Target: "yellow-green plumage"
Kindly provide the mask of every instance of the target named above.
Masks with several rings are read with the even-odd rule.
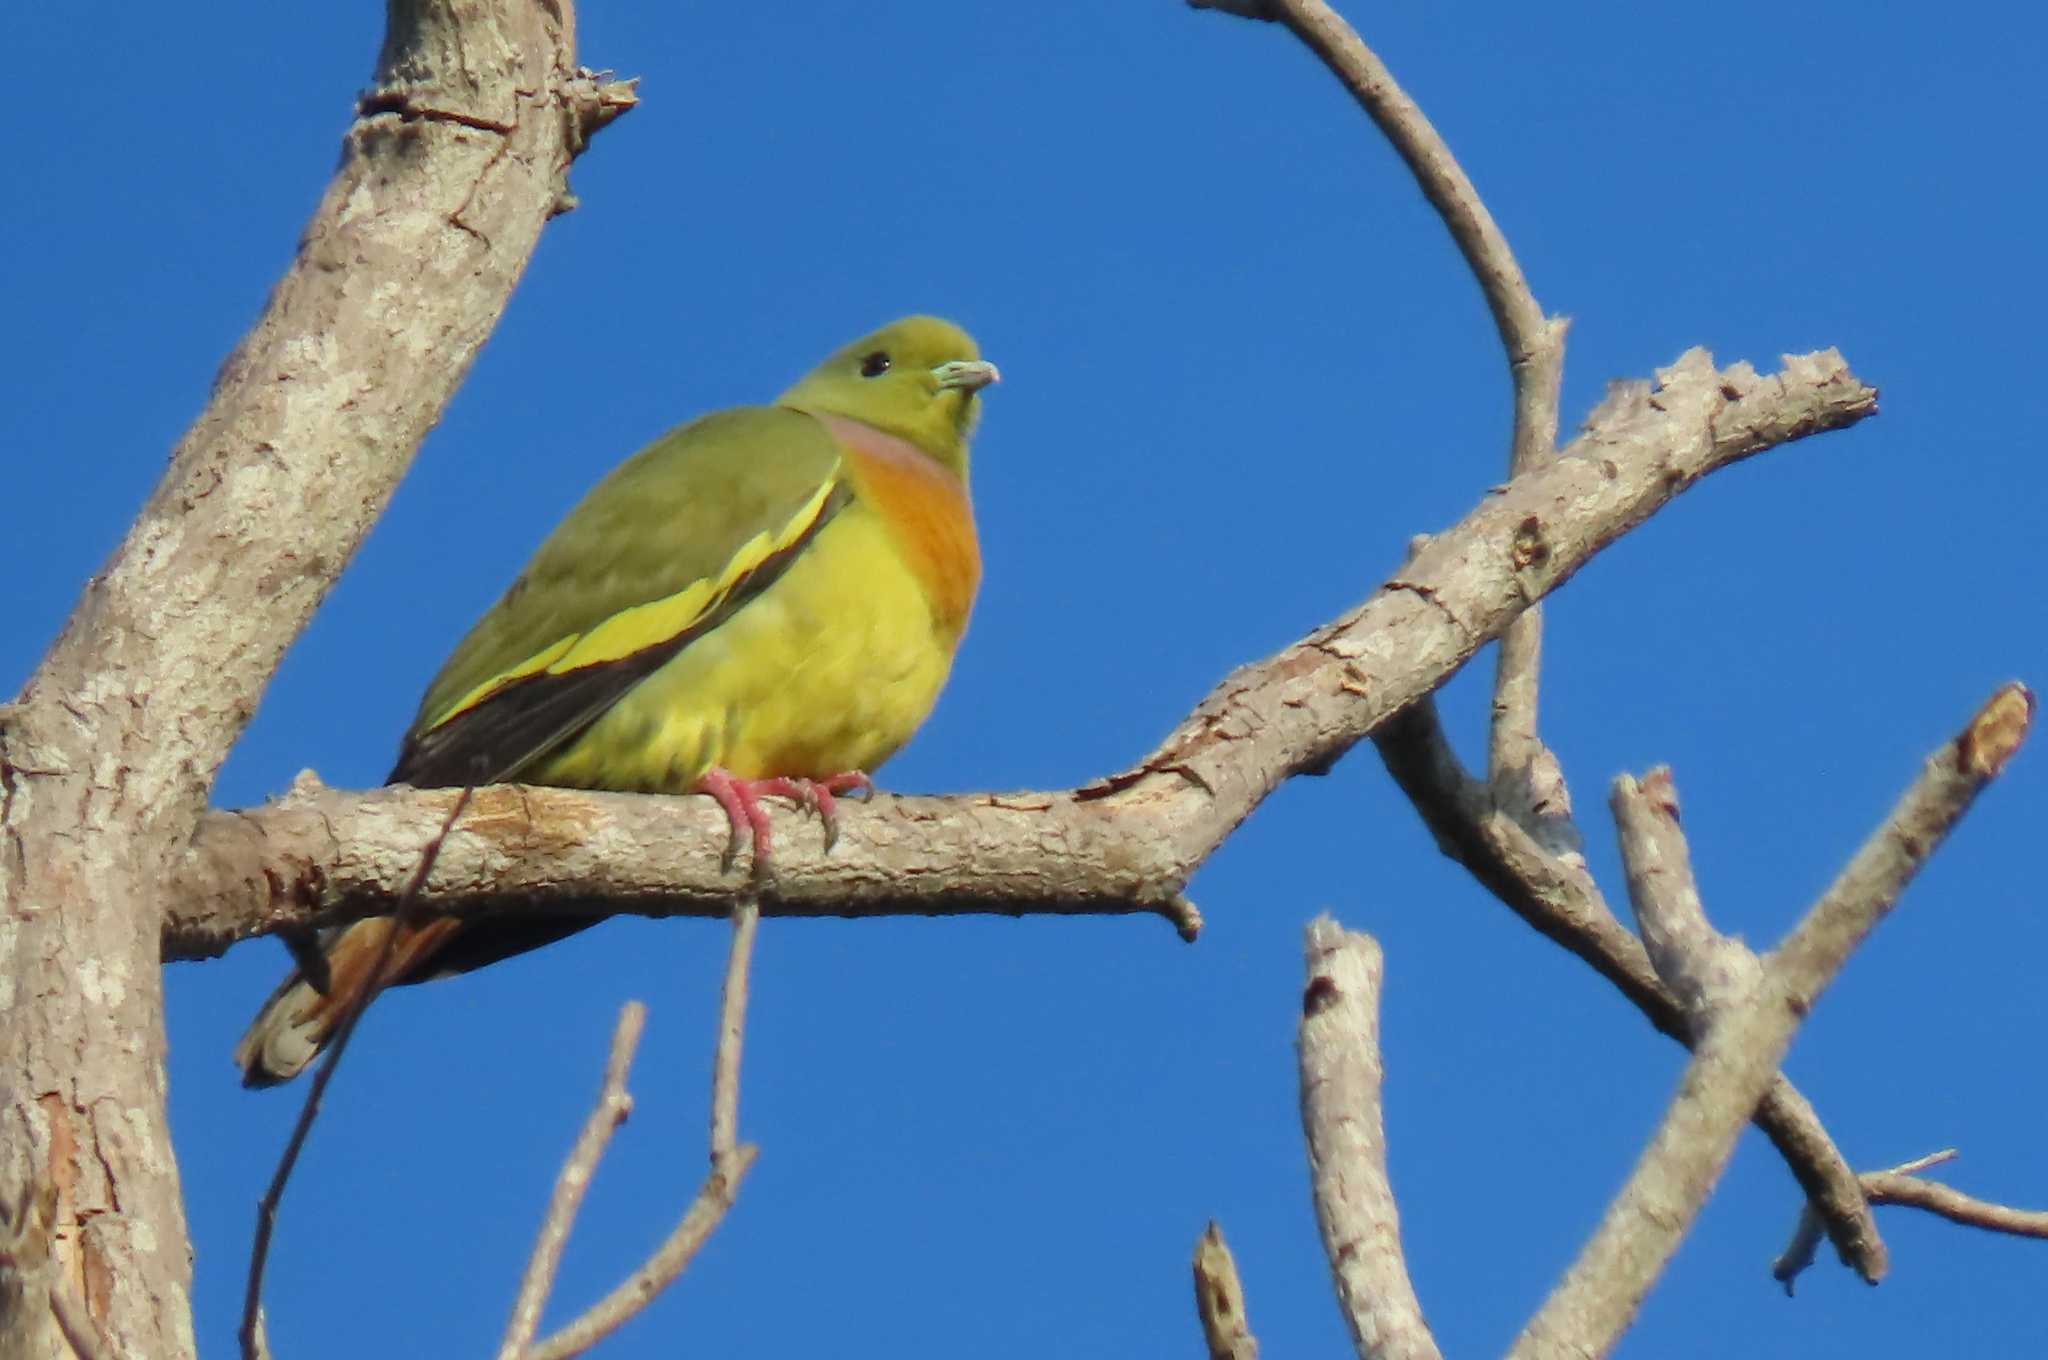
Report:
[[[745,781],[784,776],[818,780],[879,765],[906,741],[928,713],[946,677],[980,577],[966,473],[978,389],[995,378],[964,331],[936,318],[911,317],[844,347],[771,405],[713,413],[670,432],[605,477],[547,538],[522,574],[457,647],[429,686],[391,779],[435,786],[507,781],[647,792],[690,792],[715,768]],[[324,1042],[352,964],[392,926],[372,920],[322,941],[335,982],[322,993],[293,976],[264,1009],[237,1052],[248,1080],[260,1084],[292,1076]],[[479,964],[569,932],[577,923],[473,925],[443,920],[401,929],[401,982]]]
[[[773,587],[623,696],[579,739],[532,767],[532,782],[657,791],[688,790],[714,764],[744,779],[788,775],[822,779],[840,771],[872,769],[893,754],[925,719],[946,677],[957,637],[938,629],[916,581],[889,540],[889,530],[872,511],[855,501],[834,519]]]
[[[965,493],[966,441],[975,410],[972,388],[939,386],[938,369],[979,359],[971,340],[946,322],[914,317],[847,346],[771,407],[737,409],[705,417],[666,435],[606,477],[546,540],[527,569],[462,643],[430,686],[394,779],[423,782],[412,753],[423,739],[550,680],[594,671],[660,645],[729,597],[748,569],[814,531],[777,580],[612,701],[597,719],[552,750],[495,749],[501,768],[429,769],[432,782],[517,777],[532,782],[659,792],[688,791],[712,764],[743,777],[826,774],[871,766],[893,753],[923,719],[942,684],[965,618],[942,618],[906,555],[902,528],[859,490],[874,462],[836,437],[818,415],[841,415],[915,447],[952,478],[966,535],[964,573],[978,576]],[[821,527],[816,523],[840,485],[854,493]],[[889,369],[870,379],[861,366],[876,353],[889,355]],[[939,499],[948,490],[941,475],[925,499]]]

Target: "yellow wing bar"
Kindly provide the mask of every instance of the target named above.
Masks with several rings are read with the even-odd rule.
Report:
[[[465,713],[516,681],[540,674],[561,676],[589,667],[619,661],[675,639],[717,611],[743,582],[772,558],[792,548],[814,530],[836,491],[841,490],[841,466],[836,464],[812,496],[779,530],[765,530],[745,542],[714,577],[700,578],[674,594],[623,609],[582,632],[569,634],[524,660],[480,683],[435,717],[422,731],[430,731]]]

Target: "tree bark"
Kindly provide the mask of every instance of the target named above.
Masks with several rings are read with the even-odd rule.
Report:
[[[256,326],[224,363],[210,399],[123,542],[88,584],[59,636],[15,703],[0,711],[0,1204],[15,1227],[0,1287],[0,1356],[68,1356],[49,1298],[78,1298],[109,1355],[192,1356],[189,1244],[166,1117],[159,943],[176,865],[197,829],[213,778],[283,654],[351,556],[496,321],[545,221],[567,204],[564,172],[586,135],[632,102],[629,90],[602,86],[574,66],[570,6],[519,0],[394,0],[374,82],[345,138],[339,169]]]

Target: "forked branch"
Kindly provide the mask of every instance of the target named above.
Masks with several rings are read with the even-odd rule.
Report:
[[[1859,1181],[1870,1205],[1899,1205],[1922,1209],[1957,1224],[2015,1236],[2048,1240],[2048,1211],[2020,1209],[1979,1199],[1946,1185],[1917,1176],[1916,1172],[1956,1158],[1957,1151],[1951,1147],[1886,1170],[1862,1174]],[[1798,1275],[1812,1264],[1821,1230],[1812,1205],[1803,1206],[1790,1242],[1773,1266],[1773,1274],[1791,1296]]]
[[[1421,814],[1444,853],[1467,868],[1477,881],[1531,926],[1585,962],[1607,980],[1661,1032],[1691,1047],[1697,1040],[1681,1003],[1653,968],[1642,942],[1616,918],[1582,858],[1556,855],[1494,805],[1489,787],[1466,772],[1445,738],[1433,703],[1425,701],[1400,715],[1376,736],[1379,751],[1390,773]],[[1786,1162],[1845,1263],[1872,1283],[1884,1275],[1888,1258],[1860,1183],[1809,1102],[1782,1074],[1770,1084],[1753,1117]]]
[[[683,1218],[646,1261],[608,1295],[558,1331],[536,1343],[527,1345],[542,1310],[557,1258],[571,1228],[584,1182],[623,1111],[625,1067],[630,1063],[629,1015],[622,1015],[599,1104],[562,1171],[498,1360],[564,1360],[583,1353],[642,1311],[681,1274],[736,1200],[740,1184],[759,1149],[737,1141],[738,1084],[752,950],[760,913],[752,901],[742,901],[732,911],[732,937],[724,983],[710,1097],[710,1171]]]
[[[505,1335],[498,1352],[498,1360],[519,1360],[536,1331],[582,1200],[614,1132],[629,1117],[633,1102],[625,1083],[645,1024],[646,1008],[641,1002],[631,1000],[623,1006],[613,1034],[597,1100],[555,1182],[546,1214],[521,1282]]]
[[[1509,1351],[1511,1360],[1581,1360],[1610,1350],[1693,1221],[1731,1151],[1735,1137],[1769,1085],[1796,1028],[1854,949],[1895,904],[1899,895],[1987,784],[2003,770],[2030,727],[2034,699],[2024,687],[2013,683],[1996,692],[1956,738],[1931,754],[1915,782],[1780,947],[1772,952],[1747,995],[1724,1008],[1704,1035],[1650,1144],[1579,1258]]]

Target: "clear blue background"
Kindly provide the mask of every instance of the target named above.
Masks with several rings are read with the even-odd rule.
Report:
[[[642,108],[604,133],[573,173],[583,208],[551,226],[499,329],[366,547],[290,656],[217,786],[224,807],[263,801],[307,766],[339,786],[380,779],[427,675],[565,507],[614,460],[694,412],[768,397],[841,340],[911,309],[959,317],[1004,367],[976,453],[988,586],[941,708],[883,782],[910,792],[1072,785],[1137,757],[1231,666],[1271,651],[1370,592],[1412,534],[1452,523],[1502,474],[1505,370],[1475,287],[1403,170],[1333,82],[1284,31],[1155,3],[812,4],[586,7],[583,59],[644,76]],[[1565,417],[1697,343],[1729,362],[1836,344],[1884,394],[1882,418],[1720,474],[1595,562],[1554,605],[1544,713],[1617,904],[1604,789],[1614,773],[1673,763],[1711,910],[1761,944],[1784,932],[1934,747],[2003,679],[2048,680],[2043,554],[2043,11],[2015,4],[1351,5],[1347,7],[1462,156],[1549,308],[1573,316]],[[1197,1353],[1186,1258],[1207,1217],[1226,1225],[1268,1355],[1338,1355],[1344,1347],[1308,1205],[1291,1058],[1304,922],[1324,908],[1385,942],[1389,1141],[1414,1276],[1447,1353],[1492,1354],[1511,1337],[1575,1252],[1660,1112],[1683,1060],[1602,982],[1511,918],[1439,856],[1368,751],[1276,795],[1193,883],[1210,928],[1191,948],[1155,920],[767,922],[760,939],[741,1123],[764,1153],[738,1209],[687,1276],[606,1355],[1185,1356]],[[24,99],[0,230],[3,691],[24,675],[145,494],[295,245],[377,52],[376,5],[21,8],[9,24]],[[631,921],[463,981],[391,995],[372,1013],[285,1206],[268,1305],[281,1356],[476,1355],[494,1345],[553,1172],[586,1110],[620,1002],[653,1007],[634,1083],[639,1103],[597,1182],[557,1290],[556,1320],[595,1298],[667,1230],[697,1181],[722,925]],[[2048,758],[2026,752],[1822,1002],[1789,1064],[1855,1162],[1873,1168],[1956,1143],[1955,1183],[2000,1199],[2048,1205],[2041,868]],[[1625,1356],[2032,1355],[2048,1347],[2045,1249],[1885,1209],[1895,1272],[1875,1291],[1825,1259],[1788,1302],[1765,1274],[1797,1207],[1792,1181],[1754,1133],[1622,1352]],[[170,972],[172,1110],[195,1235],[202,1348],[230,1355],[252,1213],[297,1101],[238,1089],[227,1051],[285,958],[265,942]],[[1475,751],[1487,665],[1449,687],[1445,711]]]

